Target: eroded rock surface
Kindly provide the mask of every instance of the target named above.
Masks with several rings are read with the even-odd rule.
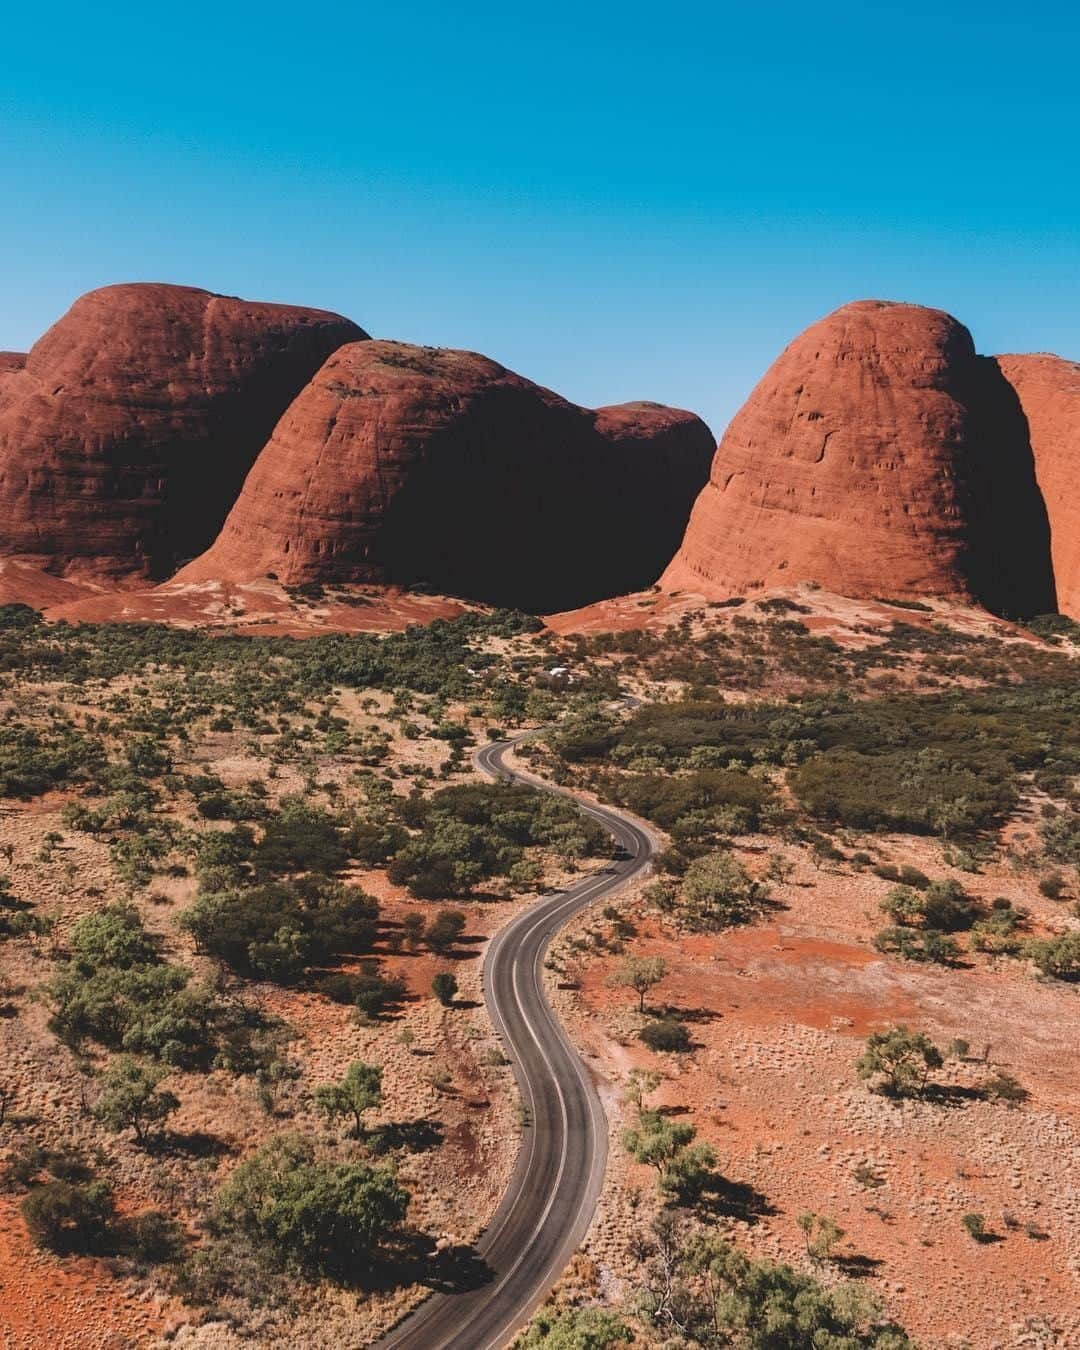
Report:
[[[375,341],[344,346],[330,358],[281,419],[213,547],[180,573],[180,580],[248,580],[271,573],[287,585],[310,581],[428,584],[439,592],[545,612],[649,584],[678,542],[691,502],[706,477],[712,446],[709,430],[691,414],[646,403],[586,411],[479,354]]]
[[[0,554],[20,557],[61,574],[155,579],[211,543],[235,498],[246,473],[283,411],[333,350],[366,335],[354,323],[325,311],[247,301],[180,286],[130,283],[87,293],[36,343],[20,368],[18,360],[0,378]]]
[[[880,301],[862,301],[843,307],[806,330],[779,356],[730,425],[715,454],[709,482],[696,503],[681,547],[662,577],[663,589],[695,591],[713,600],[806,581],[854,598],[932,595],[979,601],[997,612],[1019,616],[1053,608],[1047,513],[1039,490],[1027,427],[1017,396],[994,362],[977,356],[968,330],[944,311]]]

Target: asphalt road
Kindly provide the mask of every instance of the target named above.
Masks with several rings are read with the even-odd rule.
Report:
[[[577,912],[618,890],[649,865],[655,846],[646,831],[617,811],[580,802],[583,810],[607,829],[617,845],[613,859],[564,891],[546,895],[500,930],[489,944],[483,967],[484,1000],[513,1068],[527,1112],[522,1144],[508,1189],[477,1247],[492,1277],[468,1292],[434,1294],[381,1342],[378,1350],[497,1350],[509,1343],[546,1296],[587,1233],[601,1188],[607,1157],[607,1124],[596,1088],[545,997],[542,977],[544,956],[552,936]],[[557,791],[541,779],[507,770],[503,759],[514,740],[487,745],[474,756],[478,768],[491,777]]]

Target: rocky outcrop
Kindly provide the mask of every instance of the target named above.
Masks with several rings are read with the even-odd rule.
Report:
[[[677,543],[691,503],[707,474],[712,436],[695,416],[647,403],[592,410],[581,409],[479,354],[376,341],[348,345],[333,355],[282,417],[212,548],[179,574],[178,580],[246,580],[269,574],[288,584],[312,581],[425,584],[442,593],[546,612],[649,584]]]
[[[25,353],[0,351],[0,376],[23,369],[26,363],[27,357]]]
[[[251,302],[175,285],[117,285],[86,294],[36,343],[23,364],[0,377],[0,554],[22,558],[59,574],[152,579],[168,575],[179,561],[197,554],[215,537],[250,467],[282,413],[323,362],[341,344],[366,337],[362,330],[340,316],[317,310]]]
[[[709,481],[695,505],[682,545],[660,582],[665,590],[691,590],[716,599],[807,581],[852,597],[936,595],[978,600],[1002,612],[1036,612],[1053,602],[1046,555],[1046,520],[1014,399],[993,365],[977,357],[969,333],[958,321],[938,310],[877,300],[846,305],[805,331],[779,357],[731,423],[716,452]]]
[[[1032,455],[1034,470],[1049,522],[1049,541],[1058,610],[1080,620],[1080,364],[1049,354],[1028,355],[1004,355],[992,359],[995,368],[1014,393]]]

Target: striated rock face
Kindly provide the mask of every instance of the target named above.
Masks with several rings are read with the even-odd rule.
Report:
[[[5,374],[23,369],[26,363],[26,354],[6,351],[0,351],[0,377]]]
[[[119,578],[160,577],[205,547],[216,535],[253,461],[283,411],[333,350],[367,335],[348,320],[322,311],[246,301],[179,286],[131,283],[85,294],[35,345],[23,363],[0,376],[0,552],[46,566],[53,572]]]
[[[1031,612],[1046,607],[1052,588],[1046,563],[1046,522],[1014,398],[992,364],[977,357],[968,330],[942,311],[876,300],[846,305],[805,331],[780,355],[732,422],[716,452],[709,482],[695,505],[682,546],[660,581],[665,590],[686,589],[719,598],[806,581],[852,597],[937,595],[980,600],[993,608]],[[1031,559],[1016,565],[1018,523]]]
[[[1015,395],[1032,455],[1036,479],[1046,508],[1057,605],[1061,612],[1080,620],[1080,364],[1051,355],[1003,355],[991,362]]]
[[[409,584],[424,582],[443,593],[546,612],[648,584],[676,545],[692,501],[706,477],[712,446],[709,430],[693,415],[645,403],[586,411],[475,353],[375,341],[344,346],[331,357],[281,419],[212,548],[181,572],[177,580],[247,580],[270,573],[289,585],[309,580]]]

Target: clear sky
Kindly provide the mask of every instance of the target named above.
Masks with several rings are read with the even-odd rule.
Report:
[[[48,6],[6,4],[0,30],[0,348],[23,349],[85,289],[120,280],[161,280],[342,311],[377,336],[477,349],[587,405],[647,397],[699,410],[718,433],[779,349],[804,325],[849,299],[873,296],[939,305],[967,322],[981,351],[1051,350],[1080,359],[1080,12],[1073,3],[771,3],[611,3],[607,0],[383,4],[225,0],[164,5],[56,0]]]

